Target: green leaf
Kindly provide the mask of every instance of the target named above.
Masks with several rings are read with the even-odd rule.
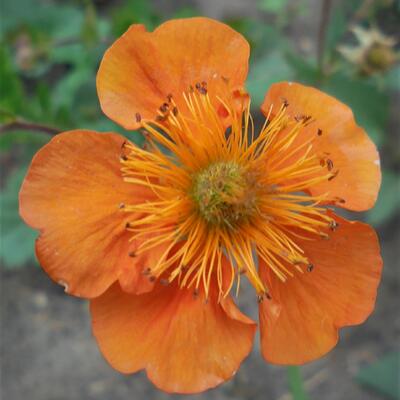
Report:
[[[35,152],[49,140],[49,135],[44,133],[36,132],[35,133],[26,131],[14,131],[12,132],[2,133],[0,137],[0,154],[6,154],[10,152],[13,146],[17,146],[22,145],[24,151],[19,155],[18,160],[25,160],[28,162]]]
[[[6,268],[14,268],[23,266],[26,263],[35,259],[34,252],[34,240],[37,235],[35,231],[24,224],[19,215],[18,208],[18,195],[20,186],[27,170],[27,166],[20,168],[12,173],[7,181],[6,185],[0,194],[0,208],[1,212],[0,216],[1,234],[0,258]]]
[[[145,0],[125,0],[124,5],[115,9],[112,16],[113,32],[116,36],[119,36],[125,32],[131,24],[136,23],[144,24],[148,30],[153,30],[161,21],[161,17],[156,12],[152,5],[152,2]]]
[[[284,80],[291,80],[293,77],[293,72],[282,53],[278,51],[275,51],[266,55],[262,58],[254,62],[254,64],[250,69],[249,77],[247,83],[247,88],[251,96],[254,105],[258,107],[262,102],[269,87],[272,83]]]
[[[400,352],[392,352],[376,362],[360,370],[357,376],[357,380],[363,385],[365,385],[375,390],[379,393],[395,400],[400,400],[400,382],[399,378],[400,374]]]
[[[398,174],[388,170],[383,170],[382,177],[382,184],[377,202],[374,208],[367,213],[367,221],[373,225],[378,225],[383,223],[400,210],[400,178]]]
[[[271,13],[279,13],[284,11],[288,3],[288,0],[260,0],[258,4],[259,4],[259,8],[264,11]]]
[[[21,81],[15,71],[15,67],[12,62],[10,53],[6,46],[0,46],[0,82],[1,86],[0,107],[10,112],[17,112],[23,108],[24,100],[24,95]]]
[[[400,90],[400,66],[399,66],[392,68],[385,76],[387,85],[389,90]]]

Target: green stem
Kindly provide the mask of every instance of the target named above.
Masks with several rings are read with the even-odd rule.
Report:
[[[304,385],[299,366],[288,366],[287,368],[288,380],[289,387],[292,394],[293,400],[310,400],[304,388]]]

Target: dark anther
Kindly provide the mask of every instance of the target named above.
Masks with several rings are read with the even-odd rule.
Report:
[[[150,282],[154,282],[156,279],[156,277],[154,276],[150,276],[149,279]]]
[[[338,169],[337,171],[336,171],[333,173],[332,174],[328,179],[328,181],[331,181],[332,180],[338,175],[339,171]]]
[[[148,267],[144,269],[143,268],[142,274],[145,275],[150,275],[151,271],[152,270]]]
[[[119,205],[119,209],[121,209],[125,208],[125,204],[121,202]]]
[[[207,94],[207,88],[203,87],[202,86],[199,90],[199,93],[204,95]]]
[[[286,108],[289,106],[289,103],[287,99],[282,97],[281,100],[282,98],[283,107]]]
[[[339,225],[336,221],[332,220],[329,224],[329,228],[333,231],[335,231],[339,226]]]
[[[194,88],[191,84],[189,87],[189,90],[192,94],[194,92]]]
[[[198,91],[201,87],[201,84],[200,83],[196,83],[195,86]]]
[[[321,136],[323,132],[322,129],[319,128],[317,131],[317,135],[320,136]]]
[[[123,153],[120,157],[121,160],[126,161],[128,160],[128,157],[124,154]]]
[[[310,264],[307,265],[307,270],[308,272],[312,272],[314,268],[314,265],[310,263]]]
[[[199,292],[198,288],[195,288],[193,292],[193,296],[196,298],[197,296],[198,298]]]
[[[225,82],[223,83],[227,83],[225,84],[229,83],[229,78],[225,77],[226,76],[221,76],[221,79]]]
[[[165,116],[157,115],[156,117],[156,121],[159,122],[163,122],[167,119],[166,118]]]
[[[272,299],[272,297],[268,292],[264,292],[266,293],[264,294],[267,299],[270,300]]]
[[[141,114],[140,113],[137,113],[135,114],[136,122],[141,122]]]
[[[328,171],[331,171],[332,170],[334,165],[333,166],[333,161],[330,159],[328,159],[326,160],[327,166]]]
[[[132,258],[136,257],[136,252],[135,251],[131,251],[128,253],[129,257],[133,257]]]
[[[177,107],[173,107],[172,112],[174,116],[177,116],[178,114],[178,108]]]
[[[168,94],[167,96],[167,100],[170,104],[171,103],[173,95],[172,97],[172,94]]]
[[[160,284],[164,285],[165,286],[169,285],[169,283],[170,283],[168,279],[162,278],[164,279],[160,279]]]
[[[121,149],[124,149],[127,144],[127,141],[124,141],[121,146]]]
[[[303,115],[298,115],[294,117],[295,121],[298,122],[302,121],[304,117]]]
[[[125,224],[125,228],[127,229],[131,228],[130,222],[128,222]]]
[[[201,84],[201,86],[206,88],[207,86],[207,82],[206,81],[202,81]]]
[[[168,111],[169,107],[169,104],[168,103],[164,103],[160,106],[159,110],[164,113]]]
[[[346,202],[346,200],[342,198],[338,197],[335,198],[336,202],[337,202],[341,204],[347,203]]]
[[[325,163],[325,159],[320,159],[320,166],[323,167],[324,167],[326,162]]]

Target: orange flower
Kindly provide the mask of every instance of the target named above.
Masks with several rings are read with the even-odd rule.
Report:
[[[343,219],[325,207],[336,206],[361,212],[374,205],[380,183],[379,157],[375,147],[344,104],[318,90],[295,83],[277,83],[270,88],[261,109],[267,119],[256,136],[249,108],[250,101],[244,90],[250,48],[244,38],[224,24],[204,18],[169,21],[151,33],[134,24],[104,55],[96,81],[102,108],[107,115],[127,129],[143,128],[148,140],[144,150],[117,134],[76,131],[59,134],[34,157],[20,193],[20,212],[26,223],[41,231],[36,244],[37,258],[50,277],[65,286],[67,293],[91,299],[93,331],[104,356],[115,369],[128,374],[144,369],[157,387],[169,392],[193,393],[209,389],[232,377],[251,349],[256,323],[241,313],[230,296],[245,276],[253,286],[259,303],[262,355],[270,362],[281,364],[301,364],[322,356],[336,344],[340,327],[362,323],[373,310],[382,264],[377,236],[368,225]]]

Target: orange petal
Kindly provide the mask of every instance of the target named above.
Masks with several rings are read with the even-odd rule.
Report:
[[[381,179],[379,156],[375,146],[363,129],[356,124],[351,109],[336,99],[314,88],[291,82],[283,82],[272,85],[268,92],[261,108],[265,116],[267,115],[272,105],[277,110],[285,99],[288,103],[287,113],[292,116],[311,116],[314,121],[304,129],[304,131],[292,145],[297,146],[311,137],[315,137],[312,143],[317,155],[332,160],[334,171],[338,171],[338,175],[333,180],[324,182],[314,186],[309,191],[314,195],[323,194],[329,192],[331,198],[339,198],[337,205],[356,211],[367,210],[373,206],[376,200],[380,185]]]
[[[129,293],[138,294],[145,293],[153,289],[154,283],[148,278],[150,278],[146,273],[146,269],[154,267],[170,246],[170,242],[165,242],[160,245],[154,247],[149,250],[137,255],[136,255],[134,250],[130,254],[133,264],[134,265],[126,263],[122,268],[119,276],[119,280],[122,290]],[[140,244],[138,241],[134,241],[133,248],[138,248]],[[149,239],[152,235],[148,235]]]
[[[117,278],[122,267],[127,268],[133,263],[128,254],[131,248],[125,226],[128,219],[132,220],[132,216],[120,209],[122,203],[132,203],[147,196],[142,188],[123,181],[120,171],[120,158],[121,147],[125,140],[122,136],[113,133],[101,134],[90,131],[77,130],[63,133],[56,136],[36,154],[25,178],[20,193],[20,214],[27,224],[40,231],[40,235],[36,243],[36,251],[39,262],[52,279],[65,286],[68,293],[84,297],[95,297],[105,291]]]
[[[338,328],[363,323],[374,309],[377,289],[380,280],[382,264],[378,239],[374,230],[366,224],[348,221],[330,213],[340,223],[336,232],[329,232],[330,240],[297,240],[297,244],[301,247],[314,267],[313,272],[295,273],[294,277],[282,282],[260,261],[260,273],[269,285],[272,299],[263,301],[259,309],[262,353],[266,360],[279,364],[301,364],[321,357],[335,346],[338,340]]]
[[[226,298],[222,304],[218,304],[215,284],[207,303],[202,292],[196,297],[191,289],[179,289],[176,284],[164,286],[157,284],[152,292],[141,295],[132,295],[124,292],[115,284],[104,294],[91,302],[91,310],[93,321],[93,331],[103,355],[114,368],[125,373],[132,373],[145,368],[149,378],[160,389],[172,393],[197,393],[213,387],[231,378],[251,349],[256,327],[255,323],[241,313],[230,298]]]
[[[168,95],[172,94],[178,106],[182,106],[182,93],[188,90],[189,86],[205,81],[212,92],[217,95],[222,89],[226,90],[227,79],[231,88],[243,86],[248,69],[249,45],[244,38],[225,24],[206,18],[200,17],[195,18],[168,21],[161,25],[153,32],[147,32],[143,25],[133,25],[106,52],[100,66],[97,77],[97,86],[101,107],[106,115],[127,129],[137,129],[140,125],[139,118],[154,119],[160,106],[165,102]]]

